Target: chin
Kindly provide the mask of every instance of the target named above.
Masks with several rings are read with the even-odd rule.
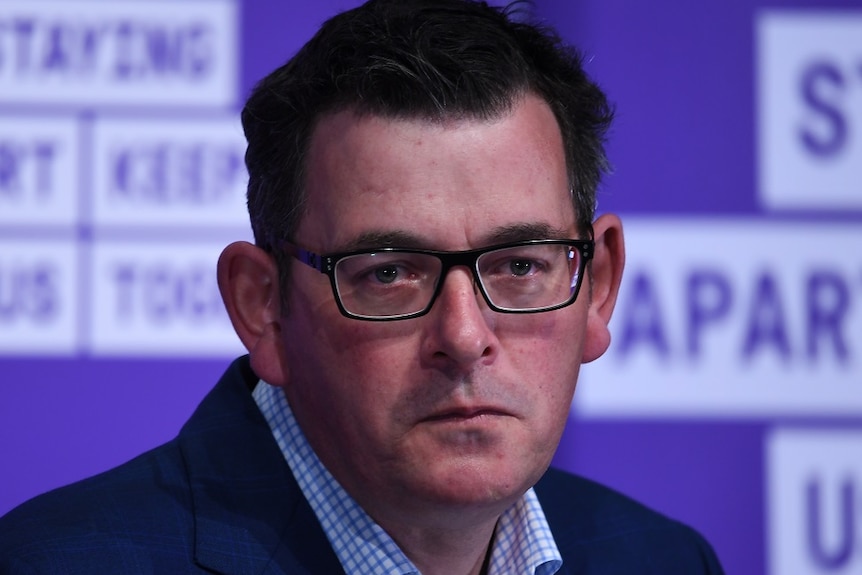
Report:
[[[507,465],[504,461],[497,461],[491,465],[473,462],[454,466],[447,469],[430,470],[425,477],[424,490],[427,490],[428,496],[439,504],[447,504],[455,506],[490,506],[506,508],[515,501],[540,478],[545,469],[538,470],[522,469],[511,462]]]

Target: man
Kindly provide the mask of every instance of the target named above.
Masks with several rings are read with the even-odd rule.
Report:
[[[256,245],[239,242],[226,247],[218,266],[219,287],[236,332],[250,353],[231,367],[175,440],[113,471],[31,501],[0,520],[0,566],[4,573],[413,573],[432,574],[721,573],[710,546],[692,530],[586,480],[548,469],[568,415],[580,364],[598,358],[609,345],[608,325],[620,282],[624,257],[621,224],[614,215],[593,219],[596,187],[605,163],[602,141],[611,117],[604,95],[585,77],[577,57],[546,31],[510,19],[499,10],[462,0],[375,0],[331,20],[291,61],[260,82],[242,112],[248,146],[249,207]]]

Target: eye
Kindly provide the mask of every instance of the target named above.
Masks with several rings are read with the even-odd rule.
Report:
[[[515,280],[519,278],[529,279],[548,272],[552,262],[547,258],[554,253],[548,253],[548,250],[538,249],[534,246],[509,248],[487,253],[480,260],[480,274],[487,278],[495,278],[502,281],[506,279]]]
[[[373,272],[375,279],[381,283],[388,284],[392,283],[398,279],[399,271],[397,266],[393,265],[386,266],[380,267],[374,269]]]
[[[509,267],[512,274],[516,276],[524,276],[528,274],[532,271],[534,267],[534,263],[530,260],[522,259],[514,259],[509,263]]]

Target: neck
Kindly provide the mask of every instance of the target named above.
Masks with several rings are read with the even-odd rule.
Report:
[[[464,528],[448,528],[444,529],[428,528],[409,528],[402,525],[392,526],[381,525],[393,538],[405,554],[416,566],[423,575],[480,575],[486,573],[497,519],[494,519]]]

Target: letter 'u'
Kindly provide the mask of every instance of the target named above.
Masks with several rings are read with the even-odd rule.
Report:
[[[840,525],[838,545],[830,550],[825,550],[822,539],[821,484],[815,477],[808,481],[806,493],[807,529],[807,543],[810,556],[819,566],[832,570],[838,569],[850,562],[855,540],[855,516],[855,491],[852,479],[848,478],[841,484],[840,493],[840,503],[837,507]]]

